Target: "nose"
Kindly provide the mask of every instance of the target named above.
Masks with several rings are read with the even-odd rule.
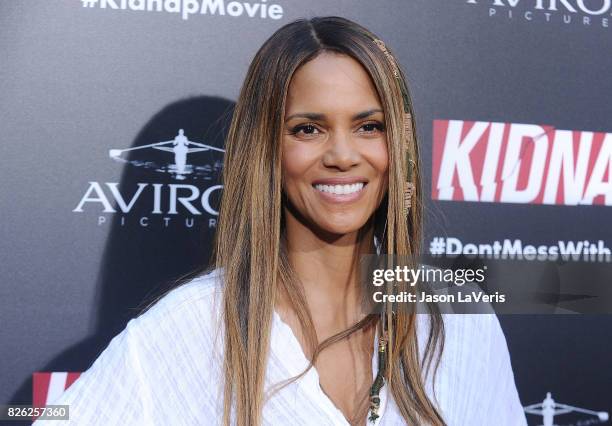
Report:
[[[323,156],[323,163],[325,167],[332,168],[342,171],[346,171],[359,164],[361,157],[356,145],[349,132],[338,131],[331,133],[329,138],[326,143],[327,144],[327,148]]]

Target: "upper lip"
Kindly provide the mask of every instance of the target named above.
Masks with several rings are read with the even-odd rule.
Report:
[[[318,185],[316,184],[327,185],[339,185],[361,183],[367,183],[368,181],[365,177],[356,176],[354,177],[337,177],[331,178],[317,179],[312,182],[312,185]]]

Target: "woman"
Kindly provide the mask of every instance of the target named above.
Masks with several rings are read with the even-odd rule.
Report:
[[[421,192],[409,192],[420,183],[417,145],[413,135],[412,108],[402,73],[390,52],[374,34],[346,19],[330,17],[296,21],[281,28],[262,46],[252,62],[238,100],[226,144],[223,193],[212,267],[170,292],[139,317],[132,320],[89,369],[68,389],[56,404],[70,404],[70,416],[76,424],[118,424],[371,425],[526,425],[514,382],[505,339],[495,316],[420,315],[384,310],[382,316],[362,312],[356,260],[367,253],[418,254],[421,225]]]

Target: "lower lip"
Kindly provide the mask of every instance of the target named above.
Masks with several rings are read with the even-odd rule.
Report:
[[[340,204],[354,202],[360,199],[365,191],[367,184],[365,184],[361,190],[348,194],[336,194],[328,192],[324,192],[319,190],[313,186],[313,190],[324,200],[328,202]]]

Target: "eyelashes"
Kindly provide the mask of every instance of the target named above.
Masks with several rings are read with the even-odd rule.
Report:
[[[312,123],[305,123],[294,126],[289,130],[289,134],[295,136],[309,137],[313,137],[321,133],[321,129],[316,124]],[[385,128],[384,124],[378,121],[373,121],[364,123],[358,128],[359,132],[364,134],[371,135],[384,132]]]
[[[290,134],[293,135],[297,135],[301,133],[305,135],[309,135],[316,134],[320,132],[318,128],[315,125],[311,124],[300,124],[290,129]]]
[[[365,131],[368,133],[371,133],[377,131],[382,133],[385,129],[383,124],[379,122],[369,122],[371,123],[366,123],[361,126],[361,128],[367,129],[369,129]]]

